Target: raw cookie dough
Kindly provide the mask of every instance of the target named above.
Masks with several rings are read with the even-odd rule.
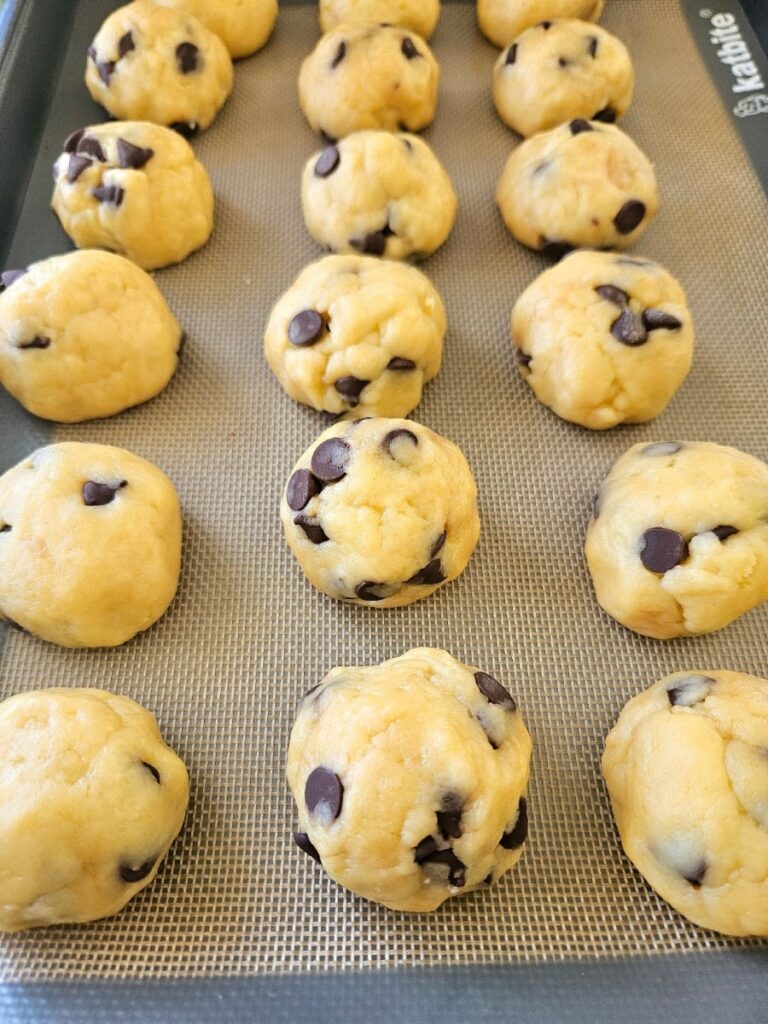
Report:
[[[148,121],[171,127],[188,136],[210,125],[228,97],[233,85],[233,67],[228,51],[221,39],[185,10],[162,7],[149,0],[137,0],[110,13],[88,49],[85,83],[93,99],[117,119]]]
[[[301,108],[311,127],[332,139],[339,139],[356,131],[376,129],[415,132],[429,126],[435,115],[439,77],[438,64],[425,41],[404,29],[388,25],[343,25],[324,35],[302,65],[299,77],[299,96]]]
[[[17,694],[0,704],[0,931],[9,932],[55,924],[91,921],[113,915],[154,879],[161,862],[182,825],[188,802],[188,775],[183,763],[163,740],[153,715],[130,699],[96,689],[54,688]]]
[[[493,93],[496,110],[503,121],[521,135],[528,136],[552,128],[572,119],[583,118],[611,123],[624,114],[630,103],[633,91],[634,73],[629,53],[621,41],[597,25],[574,19],[556,21],[545,21],[527,30],[502,52],[494,66]]]
[[[504,47],[528,28],[547,19],[564,18],[571,18],[596,21],[602,12],[605,0],[477,0],[477,17],[479,26],[484,35],[493,43],[499,47]]]
[[[575,247],[625,248],[633,244],[652,220],[659,208],[658,186],[652,164],[629,137],[613,125],[576,119],[550,131],[531,137],[516,148],[507,162],[498,185],[497,200],[507,227],[519,242],[557,258]]]
[[[420,648],[373,667],[336,667],[302,701],[290,741],[287,770],[289,784],[298,808],[300,831],[293,836],[302,850],[321,863],[333,880],[360,895],[395,910],[429,913],[450,897],[494,883],[519,860],[528,830],[527,787],[532,743],[514,699],[502,685],[486,673],[463,664],[441,649]]]
[[[161,6],[175,8],[191,13],[207,28],[223,41],[233,59],[249,56],[265,45],[273,30],[278,14],[278,0],[153,0]]]
[[[512,330],[518,368],[540,401],[564,419],[595,430],[603,430],[624,422],[645,422],[662,412],[690,370],[693,347],[693,326],[683,290],[675,279],[656,263],[615,253],[580,251],[570,255],[538,277],[519,298],[512,313]]]
[[[86,127],[71,134],[64,144],[64,151],[54,165],[55,184],[52,205],[66,232],[79,248],[105,248],[122,253],[145,269],[154,269],[180,261],[207,242],[213,227],[213,193],[208,175],[189,145],[177,132],[144,122],[116,122]]]
[[[429,595],[446,581],[456,579],[465,568],[479,537],[480,527],[476,501],[476,485],[468,463],[457,446],[423,426],[404,419],[375,418],[337,424],[325,431],[297,462],[281,501],[281,517],[288,542],[309,581],[324,593],[347,602],[379,608],[404,606]]]
[[[586,540],[586,555],[599,603],[610,615],[635,632],[660,639],[717,631],[768,598],[768,465],[736,449],[703,442],[664,442],[636,444],[615,463],[598,493]]]
[[[626,855],[659,895],[695,924],[730,935],[768,937],[768,680],[736,672],[706,670],[671,674],[628,702],[607,738],[602,765],[616,820]]]
[[[177,494],[170,480],[154,465],[123,449],[102,445],[67,442],[41,448],[0,477],[0,617],[45,640],[66,647],[108,647],[120,645],[153,624],[165,612],[177,589],[181,554],[181,515]]]
[[[339,252],[358,252],[400,260],[427,256],[443,244],[452,229],[457,209],[457,198],[448,175],[427,144],[416,136],[369,131],[356,133],[312,156],[306,165],[303,176],[302,199],[304,218],[308,231],[319,243]]]
[[[11,282],[6,288],[0,279],[0,382],[27,410],[42,418],[60,422],[75,422],[113,415],[161,393],[176,370],[182,331],[151,277],[132,262],[120,256],[95,250],[83,250],[56,256],[32,265],[28,270],[6,272],[2,276]]]
[[[434,31],[440,14],[440,0],[320,0],[319,7],[320,26],[323,32],[328,32],[342,23],[356,24],[384,22],[406,28],[428,39]]]
[[[267,361],[286,392],[295,400],[330,413],[347,413],[350,417],[377,416],[405,417],[419,404],[423,384],[433,378],[439,370],[446,324],[443,301],[428,279],[414,267],[364,256],[329,256],[307,267],[274,307],[266,330],[264,342]]]

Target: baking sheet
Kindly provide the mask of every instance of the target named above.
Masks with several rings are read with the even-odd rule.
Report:
[[[425,134],[453,177],[462,203],[456,227],[446,246],[423,265],[445,298],[449,321],[444,366],[413,417],[461,444],[477,476],[484,534],[462,579],[411,608],[385,612],[339,605],[310,589],[285,546],[277,514],[280,491],[295,459],[323,428],[321,417],[289,401],[274,381],[261,355],[261,335],[271,304],[306,263],[322,254],[303,229],[299,199],[300,168],[319,143],[301,118],[295,95],[297,69],[318,36],[311,7],[282,9],[276,33],[263,53],[237,66],[235,92],[216,123],[194,145],[213,178],[217,201],[216,233],[204,251],[155,277],[189,334],[181,369],[167,391],[153,402],[108,421],[51,429],[28,418],[4,395],[0,407],[2,469],[46,438],[119,444],[157,462],[177,483],[185,513],[184,572],[177,601],[158,627],[116,651],[69,652],[9,631],[0,663],[0,696],[45,685],[102,685],[140,700],[157,714],[166,737],[189,765],[194,790],[187,825],[155,883],[113,920],[2,938],[0,976],[5,981],[179,978],[533,962],[699,952],[761,944],[727,939],[689,925],[650,891],[621,854],[598,771],[602,739],[626,699],[662,674],[685,668],[729,667],[768,676],[765,640],[768,609],[757,610],[717,635],[666,644],[631,635],[598,610],[580,551],[592,494],[613,459],[636,441],[687,438],[731,443],[768,459],[763,377],[768,316],[763,300],[768,257],[759,229],[766,224],[765,200],[697,55],[673,0],[611,0],[603,23],[628,43],[638,72],[636,99],[624,125],[656,163],[665,207],[635,250],[663,262],[686,286],[698,329],[694,373],[667,411],[655,423],[595,435],[561,422],[536,402],[516,373],[507,324],[513,300],[546,264],[507,236],[493,202],[495,182],[516,138],[494,118],[489,77],[496,51],[476,33],[471,5],[446,6],[432,45],[444,71],[437,123]],[[451,901],[429,918],[392,913],[340,890],[292,844],[293,812],[282,772],[296,699],[334,665],[377,662],[423,644],[441,646],[499,676],[517,696],[534,738],[530,840],[520,866],[490,891]],[[69,248],[48,209],[51,163],[69,130],[103,118],[80,83],[85,48],[112,2],[82,0],[7,266],[20,265]]]

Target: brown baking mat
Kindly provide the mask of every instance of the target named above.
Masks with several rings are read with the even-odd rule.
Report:
[[[54,429],[55,440],[86,440],[123,446],[157,462],[177,483],[185,512],[184,572],[178,598],[160,625],[118,650],[70,652],[9,632],[0,667],[2,695],[45,685],[103,685],[148,705],[190,769],[193,791],[187,825],[155,883],[115,918],[91,925],[38,931],[0,940],[0,972],[4,980],[176,977],[530,961],[706,950],[739,944],[689,925],[649,890],[621,854],[598,770],[602,740],[627,697],[672,670],[728,667],[768,676],[765,642],[768,606],[710,637],[662,644],[635,636],[605,617],[595,602],[580,549],[592,494],[613,459],[636,441],[684,438],[720,441],[768,458],[765,418],[766,303],[765,199],[698,58],[675,0],[610,0],[603,23],[628,43],[637,68],[637,94],[625,125],[656,163],[665,205],[637,250],[666,264],[687,287],[698,329],[695,369],[680,394],[657,422],[598,435],[567,425],[539,405],[516,373],[508,332],[510,306],[545,263],[506,235],[493,201],[495,181],[516,138],[496,120],[489,96],[494,50],[476,33],[472,6],[446,6],[433,45],[443,71],[438,119],[426,136],[452,175],[462,203],[456,227],[446,246],[423,266],[444,296],[450,323],[444,365],[415,417],[463,446],[478,479],[483,530],[479,547],[462,579],[413,607],[387,612],[340,605],[306,584],[282,537],[277,511],[281,488],[295,459],[323,428],[322,419],[286,398],[263,362],[260,338],[271,304],[307,261],[322,255],[303,229],[299,199],[300,168],[317,145],[295,101],[298,65],[318,37],[314,9],[283,8],[275,35],[263,53],[237,66],[235,92],[217,121],[194,145],[213,177],[217,198],[216,234],[204,251],[156,278],[190,335],[181,368],[165,394],[149,404],[108,421]],[[433,916],[407,916],[365,902],[334,885],[290,840],[294,817],[282,770],[296,699],[334,665],[378,662],[417,645],[438,645],[498,676],[516,694],[534,738],[530,839],[520,866],[490,891],[450,901]],[[81,5],[9,264],[49,255],[57,234],[42,207],[50,187],[48,164],[72,124],[72,97],[87,112],[80,77],[84,49],[110,3],[86,0]],[[18,413],[19,438],[31,428]]]

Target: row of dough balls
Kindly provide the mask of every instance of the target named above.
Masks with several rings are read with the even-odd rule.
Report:
[[[377,666],[336,667],[301,699],[287,754],[287,778],[299,812],[295,843],[338,883],[367,899],[404,912],[431,912],[451,897],[489,888],[519,861],[528,836],[531,741],[516,700],[497,679],[441,650],[421,647]],[[55,924],[91,921],[114,914],[153,880],[185,817],[189,794],[188,770],[163,740],[153,715],[129,699],[97,689],[33,690],[0,703],[0,743],[5,754],[0,767],[0,930],[9,932]],[[625,853],[649,884],[678,911],[698,925],[732,935],[768,936],[768,816],[766,809],[768,726],[768,680],[723,670],[675,673],[629,701],[606,740],[602,767]],[[64,758],[71,765],[76,754],[77,776],[55,769]]]

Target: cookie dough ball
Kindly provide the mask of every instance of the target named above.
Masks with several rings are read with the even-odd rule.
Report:
[[[358,252],[395,259],[422,258],[434,252],[448,237],[456,217],[457,198],[448,175],[427,144],[416,136],[371,131],[356,133],[314,155],[306,165],[303,177],[302,200],[305,223],[310,234],[323,245],[337,252]]]
[[[60,422],[75,422],[113,415],[152,398],[164,389],[175,371],[183,332],[151,277],[126,258],[97,250],[84,250],[53,257],[20,272],[7,289],[0,283],[0,381],[27,410],[40,417]]]
[[[528,830],[527,789],[532,742],[513,697],[497,680],[439,650],[422,647],[373,667],[334,668],[302,701],[289,745],[287,775],[298,808],[300,829],[294,836],[299,848],[321,863],[333,880],[360,895],[395,910],[429,913],[450,897],[494,883],[519,860]]]
[[[38,637],[65,647],[117,647],[154,623],[165,612],[177,589],[181,554],[181,515],[177,493],[168,478],[154,465],[127,451],[101,444],[57,443],[38,450],[0,477],[0,616]]]
[[[177,9],[191,13],[207,28],[222,40],[233,59],[249,56],[265,45],[273,30],[278,14],[278,0],[203,0],[153,0],[163,6]]]
[[[228,97],[233,85],[232,62],[224,42],[186,10],[163,7],[149,0],[136,0],[107,16],[88,50],[85,83],[93,99],[117,119],[148,121],[174,128],[188,136],[210,125]]]
[[[132,700],[97,689],[54,688],[18,694],[0,704],[0,931],[11,932],[41,926],[92,921],[115,914],[153,880],[164,857],[182,825],[188,802],[188,777],[183,763],[163,740],[154,717]]]
[[[549,19],[564,18],[580,19],[588,21],[596,21],[602,12],[605,0],[477,0],[477,17],[479,26],[484,35],[493,43],[499,47],[504,47],[528,28]]]
[[[627,704],[607,738],[602,768],[625,853],[650,885],[680,913],[698,925],[734,936],[768,936],[768,684],[767,680],[735,672],[706,670],[676,673],[656,683]]]
[[[717,631],[768,598],[768,465],[737,449],[704,442],[636,444],[615,463],[599,491],[587,533],[586,555],[599,603],[614,618],[637,633],[662,639]]]
[[[610,123],[624,114],[631,101],[634,78],[632,63],[627,49],[617,38],[598,26],[575,19],[565,19],[557,21],[545,21],[527,30],[500,55],[494,67],[493,94],[496,109],[503,122],[525,137],[552,128],[572,119],[583,118]]]
[[[440,15],[440,0],[320,0],[319,7],[320,27],[325,34],[343,23],[356,24],[386,23],[408,29],[427,40],[434,31]]]
[[[188,143],[175,132],[144,122],[116,122],[87,127],[74,132],[64,143],[64,151],[54,165],[54,189],[52,205],[66,232],[79,248],[104,248],[124,254],[144,269],[154,269],[180,261],[207,242],[213,227],[213,193],[208,175]]]
[[[265,357],[286,392],[296,400],[321,411],[354,417],[373,416],[405,417],[420,403],[423,384],[434,377],[440,367],[446,323],[443,301],[428,279],[414,267],[364,256],[329,256],[307,267],[274,307],[265,334]]]
[[[425,41],[406,30],[389,25],[343,25],[323,36],[301,67],[299,79],[299,96],[301,108],[311,127],[336,140],[360,130],[420,131],[433,121],[436,109],[439,72],[437,63]]]
[[[642,422],[652,419],[664,409],[686,377],[692,361],[693,326],[683,290],[676,280],[656,263],[619,254],[577,251],[538,277],[520,297],[512,313],[512,330],[518,369],[540,401],[563,419],[600,431],[624,422]]]
[[[614,248],[623,249],[634,243],[657,213],[660,204],[656,179],[652,164],[629,137],[613,125],[577,119],[550,131],[533,136],[515,149],[505,167],[498,185],[497,200],[507,227],[519,242],[555,258],[577,247]]]
[[[296,464],[281,501],[281,516],[288,543],[310,582],[322,592],[344,601],[381,608],[399,607],[427,597],[445,582],[457,578],[464,569],[478,540],[480,528],[474,477],[459,447],[423,426],[407,420],[374,418],[337,424],[325,431]]]

